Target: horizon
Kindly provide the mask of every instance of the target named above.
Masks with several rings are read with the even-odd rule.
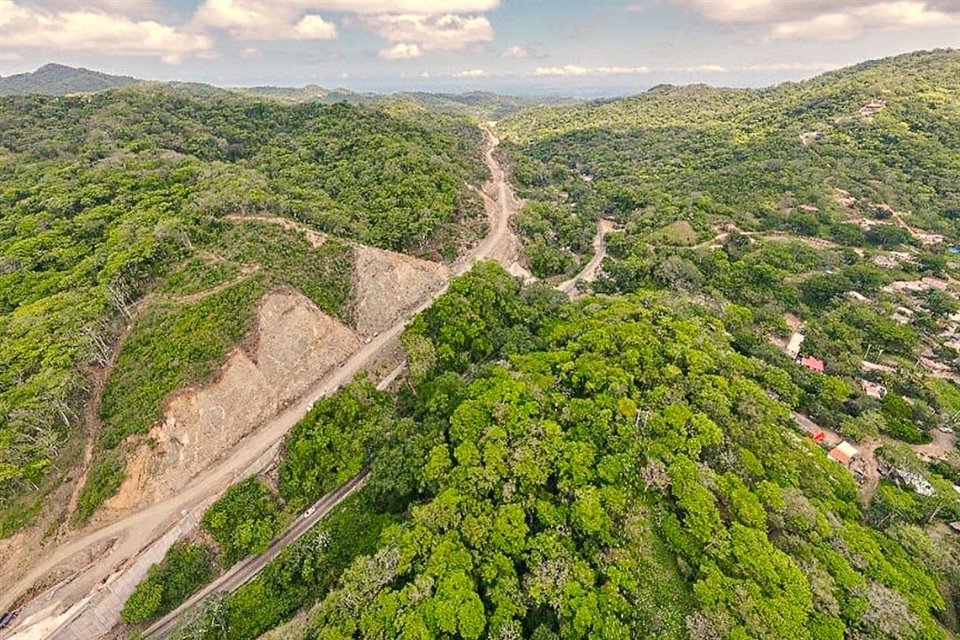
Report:
[[[0,77],[29,72],[49,62],[153,81],[197,82],[222,87],[301,87],[311,84],[363,93],[429,92],[454,93],[481,91],[517,96],[556,95],[584,98],[613,97],[638,93],[660,84],[753,88],[807,79],[828,71],[868,61],[922,50],[960,47],[960,4],[952,0],[871,0],[784,2],[769,0],[690,0],[519,2],[508,0],[199,0],[0,0]]]

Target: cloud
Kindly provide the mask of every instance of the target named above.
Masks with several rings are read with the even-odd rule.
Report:
[[[511,58],[520,59],[529,57],[530,54],[527,48],[519,45],[512,45],[504,50],[501,54],[501,57],[506,58]]]
[[[626,12],[637,13],[645,11],[648,7],[648,5],[641,3],[633,3],[626,6],[625,9]]]
[[[381,14],[373,16],[364,16],[352,19],[349,23],[369,30],[389,42],[398,42],[416,45],[423,51],[440,50],[460,50],[475,43],[493,40],[493,30],[488,20],[483,15],[465,16],[447,13],[440,15],[412,14]]]
[[[419,46],[415,44],[399,43],[393,46],[383,49],[378,52],[378,58],[385,60],[397,60],[412,59],[422,57],[423,52]]]
[[[651,70],[645,66],[629,67],[586,67],[575,65],[566,65],[561,67],[539,67],[535,69],[535,75],[540,76],[573,76],[596,75],[618,75],[641,74],[650,73]]]
[[[823,71],[827,71],[839,68],[846,65],[838,63],[811,63],[790,62],[786,63],[772,63],[741,66],[738,70],[748,72],[794,71],[810,71],[814,72]]]
[[[668,71],[679,72],[685,72],[696,73],[700,72],[713,73],[725,73],[730,70],[720,64],[702,64],[691,66],[670,68]]]
[[[691,9],[711,21],[733,24],[751,24],[764,26],[772,39],[849,40],[874,31],[909,28],[960,26],[960,4],[953,0],[846,0],[841,3],[834,0],[806,0],[802,2],[785,2],[781,0],[673,0],[675,4]]]
[[[454,73],[454,77],[459,78],[473,78],[482,77],[486,75],[486,71],[482,69],[477,68],[475,69],[465,70]]]
[[[310,3],[299,4],[283,1],[268,3],[258,0],[206,0],[197,10],[193,18],[194,24],[200,28],[213,28],[226,30],[232,37],[241,40],[327,40],[336,38],[338,34],[336,25],[315,14],[302,14],[304,9],[310,9]]]
[[[279,5],[296,5],[308,9],[360,14],[389,14],[393,13],[428,14],[485,12],[499,7],[500,0],[257,0],[267,7]]]
[[[47,48],[62,51],[85,51],[109,55],[133,55],[158,57],[166,63],[175,64],[190,56],[211,52],[214,46],[211,38],[205,35],[190,32],[152,20],[135,20],[122,15],[110,14],[97,8],[53,11],[18,4],[12,0],[0,0],[0,26],[3,30],[3,47],[8,48]]]
[[[263,58],[263,54],[258,48],[254,47],[248,47],[239,52],[239,56],[244,59],[259,59]]]

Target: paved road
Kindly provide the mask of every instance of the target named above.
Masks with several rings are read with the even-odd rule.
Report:
[[[45,553],[26,574],[6,589],[0,598],[0,611],[5,610],[37,581],[78,554],[103,541],[116,540],[109,554],[38,597],[36,609],[52,610],[63,611],[82,601],[83,605],[55,630],[37,635],[29,632],[28,623],[46,622],[26,615],[18,620],[20,624],[0,632],[0,637],[10,637],[9,633],[26,631],[22,637],[38,638],[73,637],[65,629],[73,625],[86,630],[72,635],[89,638],[100,628],[110,629],[119,618],[119,607],[135,586],[135,579],[144,569],[143,555],[162,555],[172,543],[170,530],[185,527],[185,521],[237,479],[261,471],[272,460],[285,434],[301,420],[314,403],[348,382],[378,355],[392,347],[405,328],[409,318],[429,307],[448,287],[444,284],[403,320],[381,333],[349,358],[341,367],[321,380],[305,394],[244,440],[227,456],[193,481],[185,491],[135,512]],[[494,155],[494,148],[498,142],[488,128],[488,148],[484,156],[498,194],[497,202],[487,201],[490,231],[486,238],[471,252],[456,262],[453,269],[454,274],[464,273],[478,260],[499,256],[501,245],[510,240],[509,218],[516,210],[517,202]]]
[[[273,541],[268,549],[262,554],[250,557],[237,564],[183,603],[176,609],[157,621],[145,630],[144,635],[157,640],[165,640],[177,627],[180,616],[209,595],[218,592],[232,592],[250,580],[270,562],[278,556],[283,549],[307,533],[311,528],[344,500],[365,485],[369,478],[369,470],[364,472],[324,496],[313,505],[314,510],[309,517],[298,517],[282,536]]]

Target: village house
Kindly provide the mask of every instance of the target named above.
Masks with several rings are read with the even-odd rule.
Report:
[[[818,443],[823,441],[825,438],[825,432],[808,417],[802,414],[796,412],[792,412],[792,418],[801,430],[814,441]]]
[[[846,441],[842,441],[841,443],[829,451],[828,456],[832,459],[845,465],[849,465],[859,454],[858,450]]]
[[[806,336],[798,332],[793,332],[785,350],[786,354],[792,359],[796,359],[799,354],[801,346]]]
[[[813,356],[805,356],[800,359],[800,364],[814,372],[825,373],[825,365],[824,361]]]

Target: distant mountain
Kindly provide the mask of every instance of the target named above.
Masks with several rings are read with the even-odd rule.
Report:
[[[75,68],[58,64],[47,64],[34,71],[0,78],[0,95],[21,95],[30,94],[65,95],[74,93],[95,92],[115,87],[133,84],[141,81],[133,77],[113,75],[81,68]]]

